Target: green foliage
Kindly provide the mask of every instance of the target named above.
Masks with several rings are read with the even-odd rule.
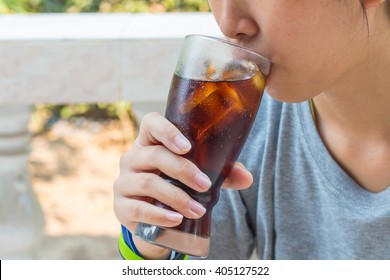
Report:
[[[5,0],[0,0],[0,14],[5,13],[7,13],[9,10],[7,6],[4,1]]]
[[[131,103],[126,101],[121,101],[123,102],[89,104],[83,103],[59,105],[43,104],[37,104],[31,116],[29,127],[33,134],[37,134],[46,131],[59,120],[70,120],[80,118],[104,122],[106,121],[117,120],[121,123],[132,123],[133,125],[137,125],[137,121],[133,114]]]
[[[123,117],[127,117],[132,118],[131,103],[123,101],[122,102],[110,103],[103,103],[91,104],[83,103],[60,105],[37,105],[36,109],[42,111],[47,111],[50,118],[55,118],[68,119],[81,116],[88,118],[99,119],[122,119]]]
[[[209,8],[207,0],[0,0],[0,13],[41,13],[64,12],[71,12],[75,13],[84,12],[162,12],[185,11],[209,11]]]

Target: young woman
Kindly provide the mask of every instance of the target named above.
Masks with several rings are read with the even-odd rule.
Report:
[[[210,5],[223,34],[241,44],[257,51],[272,60],[272,67],[259,113],[247,143],[224,186],[227,190],[222,190],[220,199],[213,211],[213,222],[210,259],[248,259],[255,248],[260,259],[390,259],[390,3],[383,0],[210,0]],[[158,177],[154,171],[159,170],[198,191],[203,191],[211,187],[208,178],[193,164],[182,157],[191,148],[189,143],[171,123],[157,113],[150,113],[141,123],[139,135],[132,147],[121,159],[121,172],[114,186],[114,210],[130,246],[137,256],[148,259],[167,259],[172,252],[129,237],[139,221],[169,227],[178,225],[184,217],[199,218],[206,210],[182,191]],[[175,211],[161,209],[139,200],[139,196],[150,196],[172,207]]]

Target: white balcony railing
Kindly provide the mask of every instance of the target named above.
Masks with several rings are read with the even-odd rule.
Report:
[[[43,216],[39,204],[32,191],[28,175],[29,142],[30,136],[27,128],[31,104],[44,103],[111,102],[123,100],[131,101],[139,119],[148,111],[163,111],[166,96],[181,42],[186,34],[197,33],[220,36],[220,32],[210,13],[172,13],[170,14],[72,14],[0,15],[0,259],[15,258],[36,259],[37,244],[43,232]]]

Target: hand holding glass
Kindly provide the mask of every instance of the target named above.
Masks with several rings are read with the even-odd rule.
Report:
[[[190,219],[184,218],[181,224],[173,228],[166,228],[140,223],[136,230],[136,236],[151,243],[193,256],[206,257],[209,251],[210,241],[210,230],[212,209],[218,200],[220,188],[237,159],[247,138],[258,110],[264,89],[266,77],[270,69],[270,62],[259,54],[250,50],[221,39],[198,35],[187,35],[184,41],[171,85],[166,108],[165,117],[178,127],[183,134],[192,143],[192,150],[184,156],[193,162],[210,178],[212,185],[210,189],[204,193],[197,192],[178,181],[161,174],[169,182],[182,189],[208,210],[201,219]],[[153,203],[165,208],[170,208],[155,200]]]

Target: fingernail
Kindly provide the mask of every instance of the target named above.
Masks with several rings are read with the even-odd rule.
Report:
[[[179,213],[175,212],[171,212],[167,214],[166,215],[167,220],[174,222],[181,222],[183,218],[183,216]]]
[[[191,144],[185,137],[181,135],[177,135],[176,137],[175,135],[174,142],[176,146],[177,146],[180,151],[187,151],[191,149]]]
[[[200,216],[203,216],[205,214],[206,210],[204,207],[204,206],[197,202],[193,200],[191,200],[189,205],[191,210],[196,214]]]
[[[239,163],[237,163],[233,168],[240,170],[243,172],[249,172],[243,164]]]
[[[208,190],[211,186],[212,183],[208,176],[201,172],[198,172],[195,176],[195,181],[198,186],[205,190]]]

